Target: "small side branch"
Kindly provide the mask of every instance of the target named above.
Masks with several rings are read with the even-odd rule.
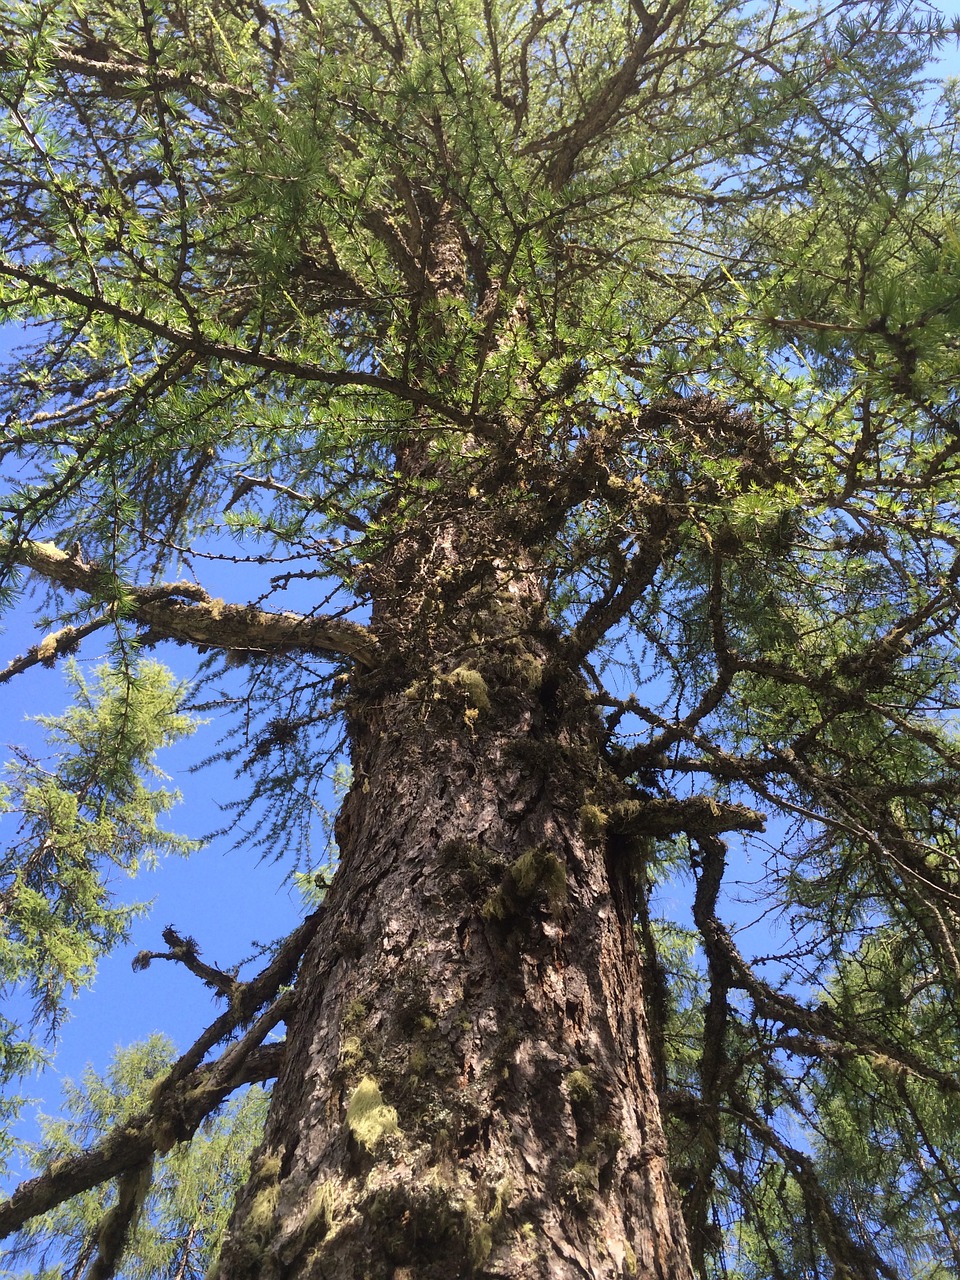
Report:
[[[817,1176],[814,1162],[809,1156],[786,1143],[767,1120],[760,1117],[744,1097],[734,1093],[732,1112],[761,1143],[778,1155],[792,1175],[807,1207],[810,1219],[815,1225],[826,1252],[834,1266],[833,1274],[860,1277],[865,1280],[901,1280],[901,1273],[889,1266],[873,1247],[867,1235],[855,1240],[849,1224],[836,1209]]]
[[[743,991],[750,997],[759,1016],[779,1023],[804,1035],[844,1048],[869,1059],[872,1066],[895,1077],[910,1075],[931,1082],[947,1093],[960,1093],[960,1075],[930,1066],[921,1056],[902,1045],[889,1042],[842,1018],[827,1003],[809,1007],[784,992],[776,991],[756,975],[743,957],[723,923],[713,914],[703,911],[697,922],[710,963],[726,974],[729,986]],[[714,875],[710,863],[705,863],[702,875]]]
[[[199,92],[210,99],[232,101],[250,100],[254,95],[251,91],[234,84],[207,80],[191,72],[160,67],[153,64],[107,57],[105,47],[93,56],[89,49],[61,49],[50,61],[51,66],[66,73],[83,75],[99,82],[101,90],[109,96],[114,91],[117,96],[132,83],[150,82],[159,89],[175,92]],[[1,49],[0,54],[0,70],[8,68],[13,62],[7,49]]]
[[[645,517],[646,526],[642,549],[638,549],[625,567],[621,577],[613,579],[604,594],[590,605],[570,636],[567,649],[568,661],[574,664],[582,662],[591,651],[625,616],[653,583],[661,566],[668,557],[674,542],[679,518],[677,509],[649,493],[635,518]]]
[[[115,621],[110,615],[102,615],[77,626],[68,625],[46,636],[39,644],[32,647],[27,653],[12,660],[0,674],[0,685],[6,682],[14,676],[37,665],[51,665],[59,658],[75,651],[83,639]]]
[[[367,532],[367,524],[350,512],[326,497],[319,499],[314,495],[302,493],[269,477],[255,477],[239,471],[235,476],[236,488],[223,509],[225,512],[250,493],[260,488],[278,493],[300,504],[307,509],[317,509],[332,510],[337,521],[350,531],[362,534]]]
[[[105,316],[128,325],[134,330],[169,343],[175,350],[244,367],[258,368],[279,376],[290,376],[306,382],[337,388],[352,388],[387,394],[403,402],[432,411],[447,421],[470,431],[479,431],[489,424],[402,379],[364,371],[332,370],[314,363],[248,346],[228,343],[150,316],[145,309],[136,310],[92,291],[84,291],[0,256],[0,278],[16,281],[39,296],[73,304],[89,314]]]
[[[220,995],[229,999],[242,987],[235,975],[213,967],[200,960],[198,943],[192,938],[180,936],[171,925],[163,930],[162,937],[170,949],[165,952],[140,951],[133,959],[132,966],[136,971],[145,970],[154,959],[174,961],[182,964],[197,977]]]

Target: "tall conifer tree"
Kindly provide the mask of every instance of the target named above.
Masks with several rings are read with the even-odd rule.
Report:
[[[292,857],[328,765],[344,752],[353,774],[335,826],[339,865],[321,904],[250,982],[214,968],[171,926],[166,950],[226,998],[225,1010],[122,1120],[85,1150],[64,1152],[0,1207],[6,1233],[115,1181],[69,1273],[107,1280],[162,1210],[151,1179],[242,1084],[277,1079],[267,1122],[211,1280],[391,1280],[748,1277],[936,1280],[960,1253],[957,1048],[960,771],[957,664],[960,249],[953,98],[937,103],[921,77],[945,27],[921,6],[845,0],[818,10],[724,0],[507,4],[500,0],[2,1],[0,303],[23,343],[0,383],[5,480],[0,551],[6,592],[44,587],[51,624],[1,677],[109,642],[112,664],[49,785],[21,770],[32,838],[3,887],[7,982],[31,978],[30,897],[91,960],[117,937],[104,860],[149,848],[163,800],[143,782],[155,748],[189,727],[147,652],[177,643],[203,654],[204,696],[236,715],[223,744],[247,788],[238,816],[264,848]],[[754,958],[733,934],[729,862],[749,857],[753,915],[775,910],[793,932],[782,954]],[[258,598],[217,596],[204,571],[214,558],[263,567]],[[656,887],[679,875],[691,886],[688,923],[658,919]],[[46,970],[41,946],[34,970],[42,1012],[52,1012],[78,965]],[[72,876],[96,907],[71,909]],[[10,1030],[10,1071],[26,1052]]]

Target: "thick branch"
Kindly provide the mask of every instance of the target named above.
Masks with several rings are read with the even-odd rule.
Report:
[[[227,604],[211,597],[194,583],[176,583],[153,586],[122,588],[125,616],[151,629],[155,639],[170,639],[204,647],[263,653],[281,653],[297,650],[346,656],[370,668],[377,665],[379,644],[366,627],[346,619],[327,616],[307,617],[290,612],[273,613],[248,605]],[[78,554],[68,554],[49,542],[24,542],[17,544],[0,544],[0,559],[20,565],[61,587],[103,597],[105,572],[97,565],[86,561]],[[50,636],[37,647],[40,660],[44,657],[44,646],[48,644],[50,657],[56,656],[57,646],[49,646]]]
[[[766,816],[743,805],[720,802],[709,796],[693,796],[685,799],[657,798],[624,801],[617,805],[610,814],[610,824],[612,828],[625,834],[641,836],[666,837],[685,832],[694,837],[714,836],[729,831],[764,831]]]
[[[554,189],[560,189],[573,175],[577,160],[583,150],[602,135],[623,108],[628,98],[638,90],[640,73],[655,43],[686,9],[688,0],[678,0],[651,13],[641,3],[633,6],[641,21],[640,29],[620,67],[598,86],[579,117],[566,128],[560,148],[554,159],[549,180]]]

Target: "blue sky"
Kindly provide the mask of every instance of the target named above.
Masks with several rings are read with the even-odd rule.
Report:
[[[100,963],[94,982],[76,995],[56,1040],[53,1066],[27,1082],[25,1090],[45,1114],[57,1113],[63,1078],[78,1079],[87,1064],[103,1072],[117,1048],[162,1031],[184,1050],[222,1010],[222,1006],[201,982],[180,965],[156,960],[146,971],[133,972],[130,961],[140,950],[165,951],[161,933],[168,924],[197,940],[204,961],[229,970],[265,945],[289,934],[309,909],[290,879],[290,863],[262,859],[256,851],[219,836],[188,858],[169,857],[134,880],[120,875],[112,882],[119,902],[153,902],[151,911],[134,922],[129,941]],[[213,754],[228,723],[211,716],[192,737],[157,755],[156,762],[184,798],[162,821],[168,830],[200,840],[227,822],[223,806],[244,786],[229,764],[215,763],[196,773],[193,768]],[[53,669],[35,666],[0,687],[0,769],[10,758],[14,744],[40,758],[47,753],[43,730],[32,718],[62,713],[72,700],[63,662]],[[243,603],[262,595],[271,569],[200,559],[198,575],[212,595]],[[47,628],[37,626],[34,601],[28,594],[21,604],[0,617],[0,670],[43,638]],[[179,679],[193,681],[197,658],[191,649],[160,643],[148,655],[170,667]],[[308,610],[314,602],[297,583],[286,595],[273,594],[267,608]],[[76,656],[85,676],[104,658],[102,634],[90,638]],[[17,815],[0,816],[0,838],[8,847],[17,840]],[[8,992],[4,1001],[10,1016],[29,1015],[30,1001]],[[28,1140],[36,1134],[35,1107],[27,1107],[18,1132]],[[17,344],[18,332],[0,329],[0,361]],[[242,549],[226,538],[222,550],[235,556]],[[266,960],[254,961],[242,974],[252,977]],[[337,804],[331,789],[328,804]]]
[[[46,1112],[56,1111],[61,1077],[77,1078],[87,1063],[103,1071],[115,1049],[161,1030],[184,1049],[222,1009],[210,991],[180,965],[155,961],[147,971],[133,973],[130,960],[140,950],[164,951],[161,932],[168,923],[199,942],[204,960],[228,969],[252,953],[257,943],[267,943],[291,931],[306,911],[301,895],[285,879],[289,868],[282,863],[261,860],[256,853],[219,837],[188,858],[169,857],[134,881],[122,876],[115,881],[116,892],[123,902],[153,900],[153,909],[134,923],[130,941],[102,962],[92,986],[79,992],[58,1038],[55,1066],[27,1086]],[[191,767],[215,751],[220,726],[214,720],[200,725],[194,737],[158,755],[157,762],[183,796],[183,802],[165,816],[165,827],[198,839],[225,822],[219,804],[237,794],[238,784],[229,765],[215,764],[196,774]],[[58,714],[71,700],[62,665],[53,670],[36,666],[0,688],[0,750],[8,760],[13,742],[38,753],[44,750],[42,731],[27,718],[40,714]],[[7,616],[0,642],[0,667],[43,637],[26,609]],[[189,651],[164,644],[152,652],[185,679],[193,674]],[[0,839],[16,840],[16,820],[11,815],[0,821]],[[101,656],[93,644],[79,654],[84,671],[90,670]],[[229,591],[230,582],[222,581],[213,587],[218,594]],[[237,589],[235,598],[243,600],[254,593]],[[26,1119],[22,1132],[29,1133],[34,1125]]]

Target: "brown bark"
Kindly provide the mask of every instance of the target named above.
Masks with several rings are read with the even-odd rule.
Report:
[[[355,779],[338,824],[341,861],[319,931],[300,969],[298,1001],[266,1136],[215,1273],[218,1280],[453,1280],[457,1277],[552,1278],[641,1276],[685,1280],[691,1275],[683,1226],[668,1174],[643,1004],[627,837],[615,851],[603,821],[624,793],[602,766],[600,726],[578,673],[564,667],[557,635],[539,623],[539,594],[533,574],[508,573],[487,557],[485,578],[446,534],[442,571],[415,547],[397,547],[372,620],[389,664],[355,679],[350,711]],[[451,588],[428,608],[428,582],[440,577]]]

